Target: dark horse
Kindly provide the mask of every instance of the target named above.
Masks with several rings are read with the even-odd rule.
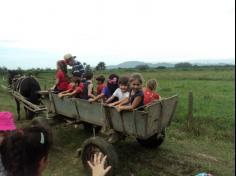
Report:
[[[8,83],[10,88],[19,93],[28,101],[36,105],[39,105],[40,103],[40,94],[36,93],[41,90],[38,82],[34,77],[28,76],[23,76],[16,71],[12,70],[14,71],[8,71]],[[31,119],[34,117],[35,113],[29,110],[25,107],[24,107],[27,119]],[[15,98],[17,108],[18,120],[20,120],[20,101]]]

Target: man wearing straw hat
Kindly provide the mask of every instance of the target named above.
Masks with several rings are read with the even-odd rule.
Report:
[[[83,66],[79,61],[75,60],[76,56],[72,56],[71,54],[68,54],[64,55],[64,60],[66,64],[72,67],[72,73],[73,77],[83,78],[85,71],[84,67]]]

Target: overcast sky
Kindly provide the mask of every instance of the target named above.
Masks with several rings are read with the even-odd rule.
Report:
[[[54,67],[56,61],[62,58],[64,54],[69,53],[77,56],[78,60],[94,65],[103,60],[109,65],[117,64],[129,60],[136,60],[150,62],[175,62],[192,60],[235,59],[235,0],[0,0],[0,66],[6,66],[10,68],[23,67],[21,68],[42,67]]]

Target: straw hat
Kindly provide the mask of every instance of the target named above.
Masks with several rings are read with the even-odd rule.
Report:
[[[72,55],[68,53],[69,54],[64,55],[64,60],[66,61],[76,58],[76,56],[72,56]]]
[[[15,130],[16,128],[14,121],[14,118],[12,113],[10,112],[0,112],[0,131],[6,131]]]

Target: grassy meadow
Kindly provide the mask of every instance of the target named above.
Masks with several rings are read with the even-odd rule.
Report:
[[[200,172],[209,172],[217,176],[230,176],[234,175],[235,152],[234,148],[235,116],[235,68],[221,67],[223,68],[204,68],[182,69],[174,69],[152,70],[142,71],[145,80],[152,78],[157,79],[159,84],[158,91],[163,98],[177,94],[179,95],[179,101],[173,122],[167,130],[166,140],[159,149],[149,150],[142,147],[132,138],[128,138],[115,146],[119,157],[120,165],[120,171],[119,176],[187,176],[194,175]],[[75,154],[76,149],[80,147],[84,140],[92,135],[84,132],[82,127],[65,126],[65,124],[61,124],[53,127],[54,135],[54,147],[50,155],[49,166],[44,175],[47,176],[62,176],[67,175],[69,176],[84,175],[83,169],[80,160]],[[5,110],[12,111],[16,115],[15,103],[13,99],[7,92],[2,85],[6,85],[6,80],[0,77],[0,112]],[[41,73],[37,76],[43,90],[52,86],[54,77],[54,73]],[[188,92],[193,91],[194,101],[194,119],[190,126],[187,126],[188,100]],[[120,75],[127,75],[138,71],[130,70],[121,70],[117,70],[100,72],[95,72],[95,76],[103,73],[106,77],[111,73],[116,73]],[[17,126],[20,127],[28,122],[23,117],[21,121],[17,121]],[[22,109],[22,117],[24,113]]]

